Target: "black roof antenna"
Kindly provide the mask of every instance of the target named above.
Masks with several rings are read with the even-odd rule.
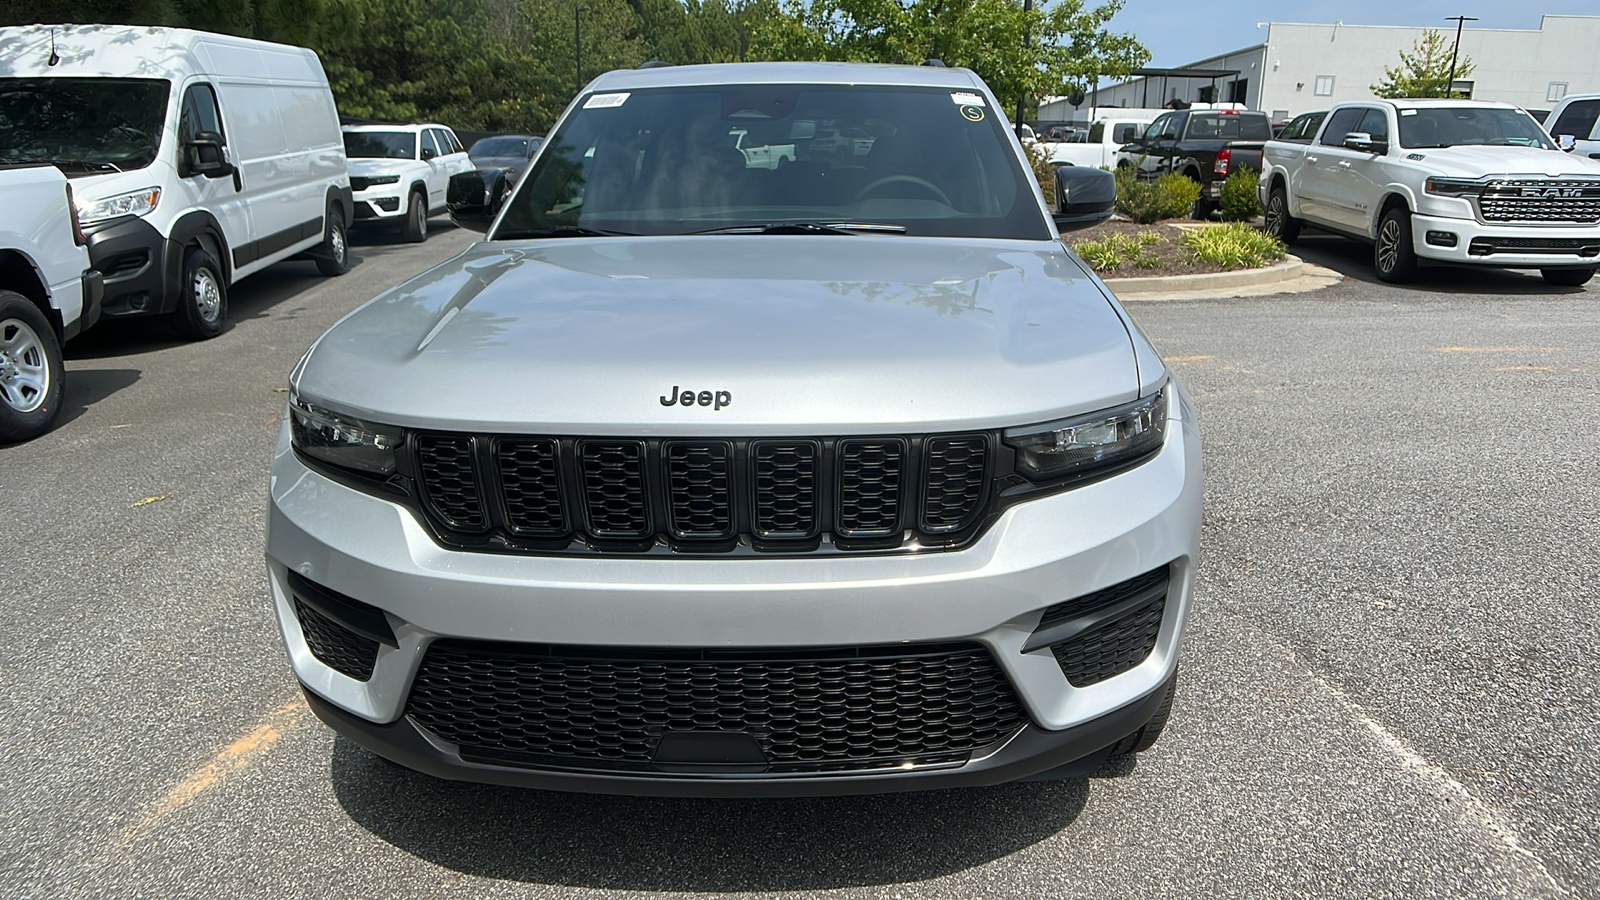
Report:
[[[51,46],[50,55],[47,62],[47,66],[54,67],[60,62],[60,57],[56,49],[55,34],[55,30],[53,27],[50,32]]]

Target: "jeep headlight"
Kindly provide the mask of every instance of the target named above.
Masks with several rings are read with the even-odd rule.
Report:
[[[382,175],[378,176],[371,176],[365,179],[370,186],[394,184],[400,180],[400,175]]]
[[[155,209],[161,196],[161,190],[158,186],[96,200],[87,200],[77,206],[76,213],[80,226],[127,215],[144,216]]]
[[[1052,481],[1071,476],[1083,476],[1134,462],[1158,449],[1164,440],[1168,409],[1168,395],[1174,389],[1169,385],[1152,395],[1122,406],[1048,424],[1008,430],[1004,436],[1005,443],[1016,450],[1016,472],[1033,481]]]
[[[293,447],[307,456],[335,467],[369,475],[386,476],[395,472],[398,451],[404,442],[403,430],[375,424],[326,410],[305,401],[296,394],[291,394],[289,412]]]

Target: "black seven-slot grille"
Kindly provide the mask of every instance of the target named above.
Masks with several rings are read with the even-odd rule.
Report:
[[[723,650],[628,650],[441,640],[427,648],[405,710],[417,724],[459,747],[463,756],[535,767],[651,770],[662,738],[670,731],[747,735],[759,749],[759,765],[769,772],[835,771],[957,761],[1012,734],[1027,720],[1022,704],[990,653],[978,644],[915,645],[799,651]]]
[[[422,508],[444,542],[471,549],[532,552],[597,551],[643,552],[661,544],[685,551],[725,552],[744,545],[761,552],[805,552],[817,549],[825,538],[841,551],[896,549],[914,540],[926,545],[947,545],[973,533],[982,517],[991,480],[992,436],[983,434],[821,439],[704,440],[524,437],[422,432],[412,440]]]

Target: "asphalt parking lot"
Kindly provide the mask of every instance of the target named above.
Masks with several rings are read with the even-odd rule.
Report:
[[[1254,299],[1129,304],[1135,317],[1190,387],[1200,411],[1208,472],[1204,559],[1173,723],[1152,753],[1090,779],[920,794],[820,800],[690,801],[560,795],[439,782],[386,764],[335,737],[308,713],[289,672],[268,601],[262,558],[266,473],[290,367],[316,335],[363,300],[467,246],[471,236],[441,226],[424,246],[366,239],[350,276],[322,280],[310,263],[282,264],[234,288],[230,331],[203,345],[177,342],[159,325],[102,328],[69,350],[67,406],[54,433],[0,451],[0,519],[8,523],[0,565],[7,628],[0,635],[0,895],[23,897],[562,897],[745,892],[862,897],[1600,897],[1600,482],[1594,409],[1600,386],[1600,286],[1552,289],[1530,274],[1428,270],[1409,288],[1372,284],[1367,251],[1336,238],[1307,237],[1295,252],[1354,277],[1321,292]]]

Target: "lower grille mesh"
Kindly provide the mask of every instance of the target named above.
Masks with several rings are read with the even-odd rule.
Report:
[[[1086,632],[1073,640],[1053,646],[1052,651],[1068,680],[1075,688],[1087,687],[1133,668],[1146,659],[1155,646],[1164,612],[1165,600],[1163,596],[1119,618]]]
[[[463,753],[551,767],[649,770],[656,746],[666,730],[741,731],[756,738],[771,771],[823,771],[891,766],[912,760],[959,758],[1010,735],[1026,721],[1020,701],[987,650],[977,645],[820,651],[815,656],[755,651],[709,654],[647,651],[648,658],[606,658],[604,649],[542,648],[543,654],[512,646],[442,640],[429,647],[413,687],[406,711],[417,724],[460,746]]]
[[[368,681],[372,675],[379,646],[378,642],[356,634],[295,597],[294,606],[303,635],[313,655],[323,663],[349,677],[359,681]]]

